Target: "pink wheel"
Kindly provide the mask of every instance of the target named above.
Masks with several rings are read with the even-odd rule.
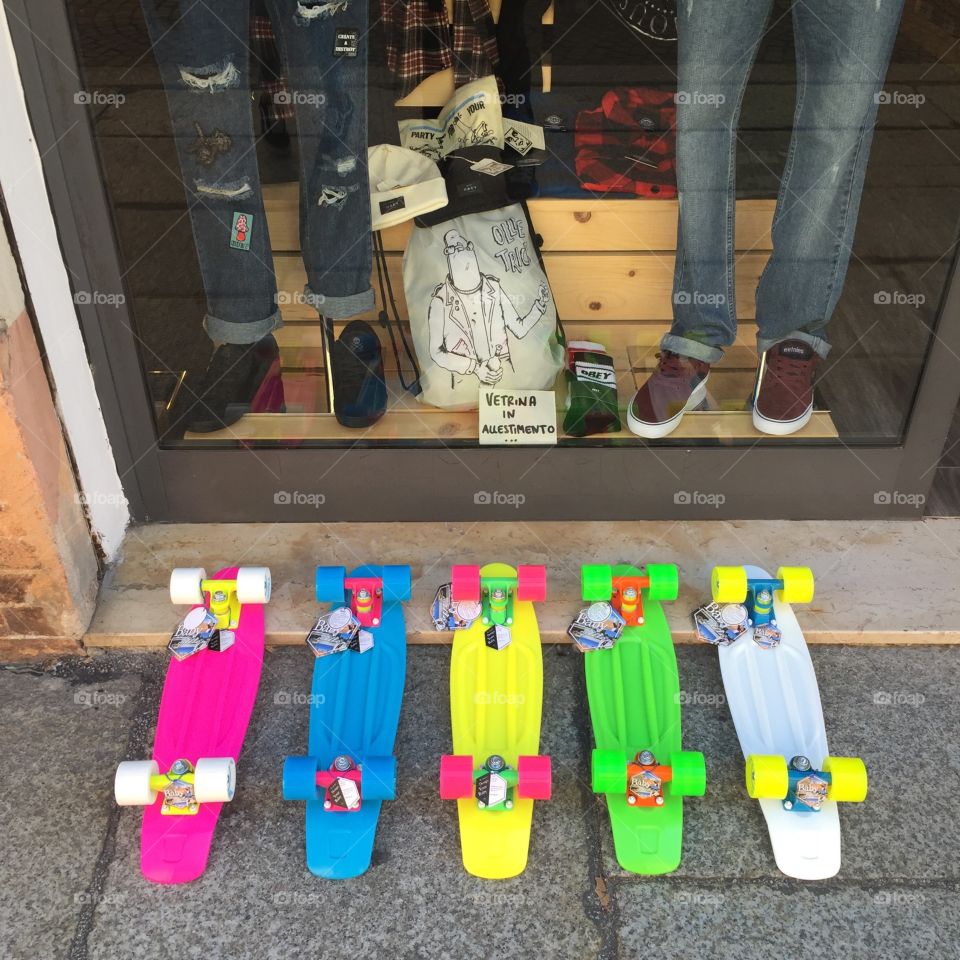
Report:
[[[517,587],[516,598],[521,601],[541,602],[546,600],[547,589],[546,582],[546,571],[544,566],[540,565],[517,566]]]
[[[452,598],[454,602],[467,601],[479,602],[481,597],[480,567],[476,565],[453,565],[452,570]]]
[[[442,755],[440,763],[440,799],[450,800],[470,797],[474,795],[473,763],[473,756],[457,755]]]
[[[551,759],[549,756],[519,756],[517,768],[518,775],[517,796],[537,800],[550,800],[552,785]]]

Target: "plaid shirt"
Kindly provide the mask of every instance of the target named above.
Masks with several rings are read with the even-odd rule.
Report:
[[[498,73],[499,69],[499,58],[496,37],[496,30],[487,0],[454,0],[454,8],[452,32],[453,47],[454,83],[456,88],[472,80]]]
[[[574,139],[576,172],[584,189],[600,192],[632,193],[641,196],[668,199],[677,197],[675,166],[676,142],[676,110],[673,93],[645,88],[617,88],[604,93],[599,109],[581,111],[577,116]]]
[[[386,35],[387,63],[398,84],[401,97],[407,96],[425,78],[450,66],[453,62],[450,25],[443,0],[381,0],[381,17]]]

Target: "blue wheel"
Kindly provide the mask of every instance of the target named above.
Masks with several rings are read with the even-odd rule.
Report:
[[[409,565],[384,565],[382,569],[383,594],[386,601],[408,601],[411,596],[411,573]]]
[[[304,801],[317,799],[319,795],[316,780],[318,766],[317,759],[313,757],[291,756],[285,758],[282,776],[282,791],[284,800]]]
[[[346,575],[346,569],[341,566],[317,566],[315,580],[315,592],[317,601],[322,602],[345,603],[345,591],[344,582]]]
[[[361,771],[361,795],[363,799],[376,800],[395,800],[396,786],[396,759],[392,756],[366,757],[360,765]]]

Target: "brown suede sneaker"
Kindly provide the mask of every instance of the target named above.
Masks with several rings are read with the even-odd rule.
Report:
[[[684,413],[699,406],[706,396],[706,382],[712,365],[708,363],[665,350],[658,354],[658,367],[637,392],[627,412],[628,429],[639,436],[650,439],[664,438],[677,427]]]
[[[759,384],[753,407],[753,423],[756,429],[767,434],[782,436],[791,434],[799,430],[809,422],[813,409],[813,379],[820,358],[808,343],[798,340],[785,340],[766,351],[762,358],[758,372]]]

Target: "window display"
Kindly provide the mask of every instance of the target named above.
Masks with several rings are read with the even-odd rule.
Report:
[[[273,0],[193,5],[179,0],[132,0],[104,9],[91,0],[70,5],[85,87],[125,91],[116,105],[90,109],[157,433],[164,448],[252,445],[477,445],[480,391],[553,390],[561,445],[898,443],[903,435],[945,290],[960,210],[953,184],[960,162],[951,129],[960,71],[923,26],[936,0],[905,12],[903,1],[792,4],[785,0],[607,3],[528,0],[386,3]]]

